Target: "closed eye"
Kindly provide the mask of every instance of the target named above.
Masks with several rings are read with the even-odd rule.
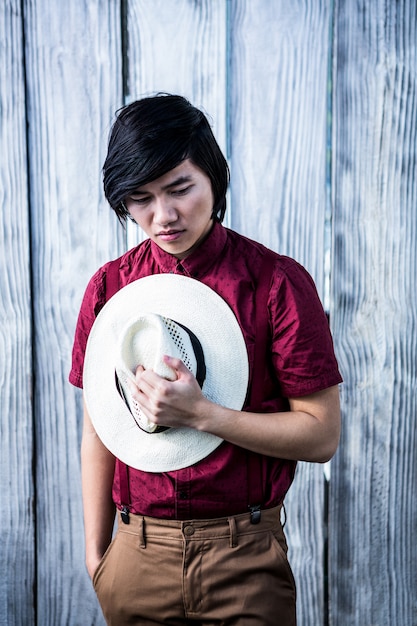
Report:
[[[185,195],[191,190],[192,186],[193,185],[189,185],[189,186],[178,189],[172,190],[171,194],[174,196],[181,196]]]
[[[142,196],[138,197],[130,196],[129,199],[132,203],[134,203],[138,205],[145,205],[148,201],[149,203],[150,198],[146,196]]]

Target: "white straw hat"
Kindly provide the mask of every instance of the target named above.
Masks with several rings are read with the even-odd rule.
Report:
[[[99,314],[90,333],[85,357],[83,381],[87,409],[98,435],[108,449],[118,458],[134,468],[150,472],[164,472],[184,468],[198,462],[217,448],[223,440],[216,436],[189,428],[175,428],[161,429],[147,420],[130,393],[128,379],[133,378],[136,367],[140,364],[168,379],[176,378],[172,371],[162,360],[163,353],[180,358],[196,377],[206,397],[216,403],[239,411],[244,403],[248,382],[248,357],[242,332],[232,310],[219,295],[203,283],[187,277],[171,274],[159,274],[134,281],[119,291],[108,301]]]

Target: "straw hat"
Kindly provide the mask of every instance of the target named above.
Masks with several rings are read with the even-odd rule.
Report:
[[[161,360],[164,353],[181,359],[196,377],[205,396],[210,400],[225,407],[240,410],[244,403],[248,382],[248,357],[242,332],[232,310],[219,295],[203,283],[181,275],[159,274],[134,281],[116,293],[106,304],[98,315],[90,333],[85,357],[83,381],[87,409],[98,435],[104,444],[117,458],[137,469],[150,472],[161,472],[177,470],[197,463],[217,448],[223,440],[216,436],[189,428],[161,428],[148,421],[130,392],[129,382],[139,364],[168,379],[175,380],[175,373]]]

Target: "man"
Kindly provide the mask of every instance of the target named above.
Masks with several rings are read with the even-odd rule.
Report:
[[[171,381],[138,363],[129,392],[150,424],[171,429],[186,428],[218,437],[222,443],[212,452],[193,465],[172,471],[150,472],[121,464],[99,438],[86,406],[82,445],[82,472],[87,566],[108,624],[207,624],[292,626],[295,622],[295,585],[286,556],[286,545],[280,521],[281,504],[294,476],[296,460],[322,463],[330,459],[338,446],[340,421],[338,385],[341,381],[326,318],[310,276],[296,261],[276,254],[220,225],[225,212],[229,170],[205,116],[182,97],[161,95],[132,103],[120,111],[112,129],[103,171],[105,196],[120,219],[132,218],[149,237],[146,241],[97,272],[88,285],[79,316],[73,352],[72,383],[82,387],[85,348],[91,328],[109,296],[110,273],[117,263],[117,291],[146,276],[171,273],[198,280],[219,295],[233,311],[243,334],[249,360],[250,381],[247,399],[241,411],[208,399],[193,374],[180,359],[165,354],[162,361],[175,373]],[[267,351],[259,357],[260,333],[257,326],[264,317],[267,328]],[[121,513],[117,538],[111,543],[115,504]],[[266,281],[265,304],[258,287]]]

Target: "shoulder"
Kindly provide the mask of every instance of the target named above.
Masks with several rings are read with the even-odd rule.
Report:
[[[141,243],[125,252],[118,258],[111,260],[101,267],[99,271],[103,271],[105,275],[109,271],[110,267],[119,267],[120,272],[123,273],[127,271],[131,271],[137,264],[146,261],[151,254],[150,240],[146,239]]]
[[[259,272],[263,262],[271,271],[272,281],[276,286],[282,281],[288,280],[296,282],[314,284],[312,278],[306,269],[295,259],[281,254],[267,247],[261,243],[240,234],[235,231],[226,228],[227,236],[227,244],[229,249],[235,257],[245,261],[250,267]]]
[[[120,256],[107,262],[98,269],[95,272],[88,282],[84,297],[84,304],[94,311],[96,317],[106,301],[106,285],[109,274],[112,271],[120,276],[120,286],[124,286],[132,277],[136,278],[134,270],[135,267],[140,267],[148,255],[149,247],[149,242],[146,240],[137,246],[127,251]]]

